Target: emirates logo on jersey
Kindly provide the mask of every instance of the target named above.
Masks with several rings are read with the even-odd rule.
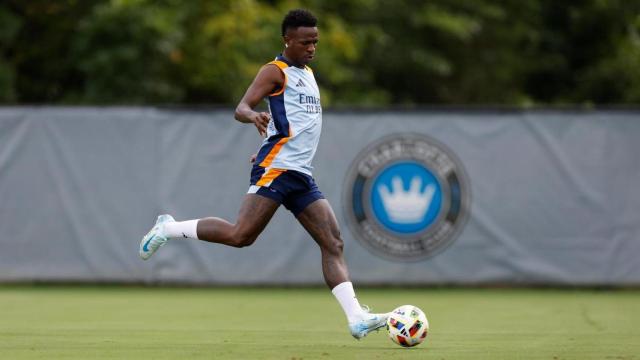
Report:
[[[307,95],[303,93],[299,94],[299,103],[302,104],[309,104],[320,105],[320,98],[311,95]]]

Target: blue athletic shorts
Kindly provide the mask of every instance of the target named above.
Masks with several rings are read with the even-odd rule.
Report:
[[[268,170],[259,166],[253,166],[251,174],[251,179],[248,193],[253,193],[270,198],[282,205],[296,216],[302,212],[306,207],[315,201],[324,198],[312,177],[306,174],[293,170],[276,169],[272,168]]]

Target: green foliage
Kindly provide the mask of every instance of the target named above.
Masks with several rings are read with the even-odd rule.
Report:
[[[176,102],[182,99],[182,89],[174,85],[173,78],[172,55],[176,50],[181,38],[180,32],[174,32],[179,20],[177,14],[152,1],[126,1],[122,0],[96,6],[88,18],[78,23],[79,32],[73,43],[73,56],[77,61],[78,69],[84,76],[84,92],[76,95],[81,102],[98,103],[106,103],[123,102],[127,103],[164,102]]]
[[[594,103],[610,103],[614,102],[629,103],[640,103],[640,4],[631,2],[627,3],[615,9],[606,8],[601,2],[595,2],[595,11],[601,12],[611,25],[607,27],[600,27],[593,37],[599,39],[596,49],[599,53],[593,54],[595,61],[585,63],[576,73],[576,95],[569,101],[583,101],[587,100]],[[590,23],[586,25],[596,27],[596,23],[602,22],[602,17],[596,19],[592,16],[584,15]],[[593,43],[593,39],[589,38],[584,41]]]
[[[239,100],[261,66],[272,59],[281,45],[278,38],[279,28],[278,23],[282,13],[274,8],[253,0],[243,0],[239,1],[220,1],[214,4],[204,1],[194,1],[200,3],[199,12],[190,14],[189,25],[189,39],[182,44],[179,68],[185,79],[184,86],[189,90],[189,102],[216,102],[232,104]]]
[[[22,25],[20,19],[8,9],[0,6],[0,49],[6,49],[12,46],[17,33]],[[4,52],[0,52],[0,102],[8,102],[13,101],[15,97],[14,84],[15,71],[13,65],[7,60],[7,56]]]
[[[541,5],[541,15],[538,21],[539,32],[533,50],[539,61],[532,66],[523,85],[524,89],[537,101],[545,103],[637,103],[640,98],[632,96],[640,91],[640,83],[637,76],[638,52],[638,18],[640,14],[640,2],[636,0],[628,1],[584,0],[568,4],[551,0],[542,0]]]
[[[505,104],[510,105],[639,103],[640,96],[640,0],[583,0],[571,2],[548,0],[517,1],[513,0],[335,0],[331,1],[259,0],[195,0],[187,2],[176,0],[33,0],[28,2],[10,0],[0,4],[0,103],[129,104],[186,103],[214,103],[235,105],[260,67],[281,51],[280,22],[287,10],[297,7],[309,7],[319,18],[320,40],[317,59],[312,65],[321,88],[324,106],[370,106],[432,104]]]

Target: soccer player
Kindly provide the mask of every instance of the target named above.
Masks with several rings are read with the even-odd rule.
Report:
[[[293,214],[320,247],[324,279],[337,299],[345,313],[352,336],[359,340],[370,332],[385,326],[388,314],[371,314],[366,307],[361,307],[356,297],[343,256],[343,243],[333,210],[318,188],[312,176],[311,162],[316,150],[321,130],[322,114],[320,95],[312,70],[307,66],[314,58],[318,41],[317,19],[308,11],[299,9],[290,11],[285,17],[281,27],[285,50],[272,61],[262,67],[236,108],[235,119],[243,123],[254,124],[260,134],[265,137],[259,150],[252,158],[253,164],[248,192],[245,196],[235,225],[221,218],[212,217],[178,222],[169,215],[160,215],[155,225],[141,240],[139,253],[141,258],[147,260],[171,238],[192,238],[235,247],[243,247],[251,245],[263,230],[281,204]],[[269,112],[257,112],[253,110],[263,98],[268,102]]]

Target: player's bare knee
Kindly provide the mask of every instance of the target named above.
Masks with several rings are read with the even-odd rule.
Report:
[[[231,245],[235,247],[240,248],[249,246],[253,244],[257,238],[257,235],[241,231],[239,231],[234,234],[233,241]]]
[[[333,237],[337,239],[341,242],[342,242],[341,235],[341,233],[338,227],[334,227],[331,229],[331,233]]]
[[[323,246],[323,250],[329,254],[333,255],[338,256],[342,255],[343,251],[344,244],[341,238],[339,237],[332,237],[329,241],[325,242],[325,246]]]

